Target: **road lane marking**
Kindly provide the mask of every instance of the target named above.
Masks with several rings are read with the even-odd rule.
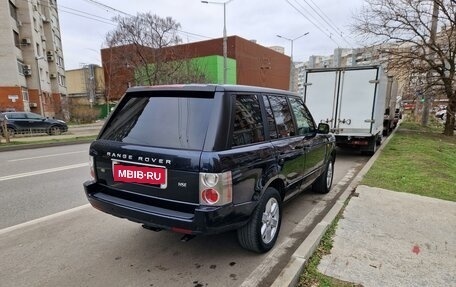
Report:
[[[57,156],[66,155],[81,153],[87,153],[88,155],[88,151],[86,150],[82,150],[84,151],[79,151],[63,153],[48,155],[40,156],[25,158],[16,159],[8,160],[8,162],[14,162],[28,160],[44,158]]]
[[[30,226],[40,223],[48,221],[58,217],[78,211],[82,210],[86,208],[90,207],[90,204],[86,204],[81,206],[80,206],[49,215],[29,221],[12,226],[4,228],[5,229],[0,229],[0,235],[16,230]]]
[[[12,175],[0,177],[0,182],[15,179],[32,176],[56,172],[73,169],[78,168],[85,167],[89,165],[89,163],[79,163],[81,164],[77,164],[65,166],[54,168],[41,170]]]

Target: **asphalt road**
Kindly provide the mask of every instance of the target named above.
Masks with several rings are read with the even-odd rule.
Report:
[[[261,255],[242,250],[237,243],[235,232],[209,236],[201,236],[185,243],[179,241],[181,235],[169,232],[154,232],[142,229],[139,225],[100,212],[87,205],[81,183],[88,178],[87,151],[87,144],[0,153],[0,160],[3,164],[0,173],[0,267],[1,286],[240,286],[268,286],[280,272],[291,254],[329,208],[340,193],[368,158],[345,152],[339,152],[335,168],[335,187],[328,195],[318,195],[306,191],[285,205],[281,232],[276,247],[269,253]]]

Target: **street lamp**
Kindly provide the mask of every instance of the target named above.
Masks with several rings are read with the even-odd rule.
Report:
[[[201,1],[201,3],[210,4],[218,4],[223,5],[224,14],[224,18],[223,37],[223,83],[226,84],[227,82],[227,42],[226,23],[226,5],[234,0],[229,0],[225,2]]]
[[[310,33],[308,32],[305,33],[295,38],[291,39],[280,35],[276,35],[277,37],[290,41],[291,45],[291,53],[290,60],[291,58],[290,69],[290,85],[289,90],[292,91],[293,91],[294,87],[294,73],[293,54],[293,47],[294,41],[301,38],[301,37],[305,36]]]

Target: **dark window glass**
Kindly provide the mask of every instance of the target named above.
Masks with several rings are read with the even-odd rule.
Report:
[[[16,47],[20,48],[20,44],[19,35],[16,31],[13,30],[13,34],[15,45]]]
[[[10,1],[9,2],[10,14],[12,18],[16,20],[17,22],[17,9],[15,5]]]
[[[249,144],[264,141],[264,129],[262,121],[260,105],[259,104],[258,97],[255,95],[236,95],[235,108],[235,113],[233,137],[233,146]]]
[[[275,121],[272,109],[269,101],[267,97],[264,97],[263,96],[266,113],[268,124],[269,130],[269,134],[271,139],[277,139],[278,137],[278,135]]]
[[[309,112],[301,100],[296,98],[290,98],[290,103],[292,107],[293,112],[295,116],[297,128],[297,134],[299,135],[303,135],[315,132],[315,128],[313,120]]]
[[[26,115],[28,119],[30,119],[41,120],[43,117],[37,114],[33,113],[27,113]]]
[[[278,137],[281,138],[295,135],[295,128],[291,112],[286,98],[282,96],[268,96],[272,108],[277,127]]]
[[[10,113],[12,114],[7,114],[7,118],[10,119],[25,119],[26,117],[25,118],[25,113]]]
[[[100,138],[127,143],[159,147],[173,148],[195,150],[201,150],[203,147],[207,129],[210,120],[213,103],[213,93],[198,93],[197,97],[193,97],[195,93],[187,93],[183,92],[178,95],[167,96],[161,92],[159,96],[125,97],[112,119]]]

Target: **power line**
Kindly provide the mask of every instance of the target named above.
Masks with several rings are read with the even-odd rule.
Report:
[[[284,0],[291,6],[299,13],[305,18],[313,25],[319,30],[328,38],[332,41],[339,47],[342,46],[337,42],[329,35],[320,27],[314,23],[311,19],[295,6],[291,3],[290,2],[289,0]]]
[[[343,34],[343,31],[338,28],[336,24],[334,24],[334,23],[320,7],[312,0],[309,1],[312,2],[312,3],[321,13],[328,21],[329,22],[331,23],[331,26],[338,30],[340,34]]]
[[[334,25],[333,25],[325,19],[319,11],[317,11],[312,5],[311,6],[307,0],[301,0],[303,1],[327,24],[329,28],[333,30],[336,33],[334,34],[338,36],[347,44],[351,47],[352,45],[342,36],[343,32]],[[330,33],[331,33],[327,28],[326,30]],[[314,4],[316,5],[315,2]]]
[[[111,19],[104,18],[97,15],[92,14],[79,10],[68,7],[61,5],[48,5],[43,3],[40,5],[49,8],[55,8],[59,10],[64,13],[70,14],[84,18],[110,25],[114,25],[115,26]],[[31,4],[35,4],[30,0],[20,0],[26,2],[27,2]],[[106,22],[102,20],[106,20],[111,22]]]
[[[97,18],[104,20],[111,21],[112,23],[112,19],[106,18],[93,14],[83,11],[68,7],[61,5],[59,5],[59,8],[62,8],[77,12],[83,14]]]
[[[114,12],[117,12],[121,14],[129,16],[134,16],[130,14],[125,12],[112,7],[107,5],[94,0],[84,0],[87,2],[104,8],[110,10]]]
[[[317,22],[317,25],[322,28],[324,28],[331,36],[332,32],[328,30],[325,26],[325,24],[321,22],[318,18],[311,13],[301,4],[296,0],[294,0],[296,3],[307,16],[312,17],[315,22]]]
[[[91,20],[106,24],[114,26],[116,26],[116,24],[115,24],[111,22],[111,23],[95,18],[83,15],[73,12],[67,11],[60,9],[59,9],[61,12],[77,16]]]
[[[100,6],[104,8],[130,17],[134,17],[135,16],[123,11],[107,5],[94,0],[84,0],[87,2],[95,5]],[[176,29],[177,32],[182,33],[186,35],[195,36],[203,38],[211,39],[211,37],[206,36],[190,32]]]

